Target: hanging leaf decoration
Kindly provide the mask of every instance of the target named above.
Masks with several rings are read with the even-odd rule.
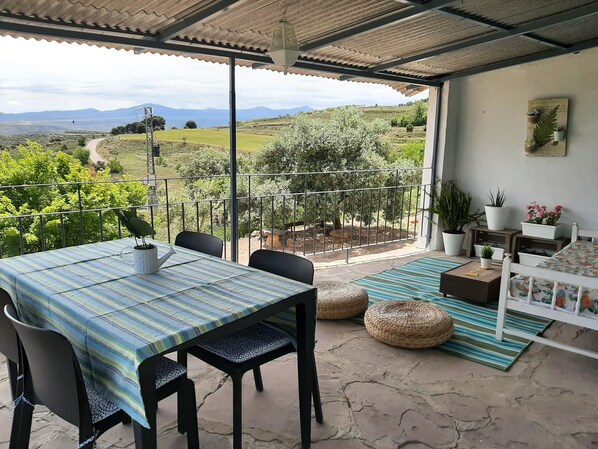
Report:
[[[557,123],[556,116],[559,105],[555,107],[548,112],[540,115],[537,123],[533,129],[533,140],[536,144],[538,148],[542,147],[549,143],[553,140],[553,132],[557,127]]]

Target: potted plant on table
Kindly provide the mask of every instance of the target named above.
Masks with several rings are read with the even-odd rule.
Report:
[[[482,249],[481,250],[481,257],[480,259],[481,263],[481,267],[484,269],[490,269],[491,267],[492,261],[492,257],[494,253],[494,249],[491,247],[487,245],[483,245]]]
[[[137,210],[134,208],[114,211],[120,221],[135,238],[136,245],[133,248],[133,262],[132,264],[123,257],[123,251],[127,248],[123,248],[120,255],[122,260],[131,265],[133,265],[134,269],[137,274],[148,274],[156,272],[160,267],[170,256],[176,252],[172,246],[169,251],[162,257],[158,259],[157,246],[151,243],[146,241],[146,237],[155,235],[155,231],[149,223],[137,216]],[[137,240],[141,239],[141,244]]]
[[[485,214],[478,210],[472,213],[471,210],[472,196],[459,189],[455,181],[450,181],[440,182],[440,189],[435,198],[434,205],[428,210],[439,217],[440,226],[444,229],[443,234],[444,245],[446,254],[452,256],[460,255],[462,248],[465,234],[464,227],[474,222],[479,224],[480,218]]]
[[[522,222],[522,227],[523,235],[549,239],[554,239],[560,235],[560,225],[556,223],[560,218],[564,208],[560,205],[555,206],[553,210],[548,210],[546,205],[539,205],[535,202],[533,202],[527,206],[528,213],[526,222]]]
[[[485,205],[485,211],[488,229],[490,230],[497,231],[504,230],[508,214],[508,208],[503,206],[507,197],[504,190],[498,189],[495,195],[492,191],[489,194],[490,203]]]

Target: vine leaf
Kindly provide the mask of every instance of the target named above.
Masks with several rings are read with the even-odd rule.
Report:
[[[557,106],[546,113],[541,115],[537,123],[533,129],[533,139],[536,144],[538,148],[542,147],[549,143],[553,140],[553,132],[557,127],[557,123],[556,116],[559,105]]]

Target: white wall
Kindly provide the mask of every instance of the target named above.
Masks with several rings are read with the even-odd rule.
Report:
[[[598,229],[598,49],[591,49],[576,55],[567,55],[451,81],[446,96],[448,103],[443,120],[446,125],[446,133],[441,150],[446,159],[439,161],[438,176],[445,180],[456,178],[462,189],[472,194],[476,207],[484,208],[489,190],[505,187],[508,197],[506,205],[511,207],[508,228],[520,229],[520,222],[526,220],[526,205],[533,201],[552,207],[557,204],[563,205],[565,211],[560,221],[569,225],[577,221],[583,229]],[[526,133],[528,99],[568,98],[569,102],[566,157],[526,157],[523,147]]]

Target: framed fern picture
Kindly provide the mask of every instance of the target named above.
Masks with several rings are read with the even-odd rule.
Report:
[[[526,152],[528,157],[566,157],[567,128],[568,106],[568,99],[540,99],[540,100],[528,100],[528,116],[530,111],[536,111],[540,114],[534,124],[529,120],[527,126],[526,145]],[[531,151],[528,143],[533,144]],[[561,131],[558,136],[555,131]]]

